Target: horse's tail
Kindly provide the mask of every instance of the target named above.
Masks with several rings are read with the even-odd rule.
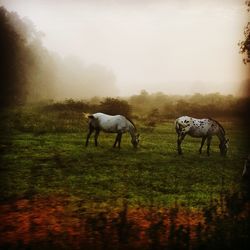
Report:
[[[94,118],[94,115],[89,113],[84,113],[83,111],[83,115],[85,122],[89,124],[90,127],[91,125],[91,124]]]
[[[93,114],[88,113],[84,113],[83,111],[83,115],[85,119],[89,119],[94,118]]]
[[[181,127],[179,123],[179,121],[177,118],[175,121],[175,129],[177,134],[179,134],[181,129]]]

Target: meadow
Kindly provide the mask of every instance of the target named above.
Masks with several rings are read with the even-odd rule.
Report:
[[[1,114],[3,122],[1,130],[1,209],[7,214],[16,211],[26,211],[37,206],[45,211],[50,205],[58,201],[54,207],[62,206],[67,207],[67,211],[73,211],[85,217],[91,214],[91,218],[104,213],[116,211],[119,215],[129,207],[130,211],[134,209],[147,209],[157,208],[156,211],[175,208],[185,208],[190,217],[190,211],[203,211],[210,207],[213,202],[220,205],[215,210],[221,210],[223,201],[227,195],[240,192],[242,184],[241,176],[244,160],[247,154],[247,139],[240,121],[236,119],[220,119],[230,141],[229,151],[225,158],[220,155],[218,146],[219,142],[217,138],[213,138],[211,149],[211,156],[206,156],[206,146],[202,155],[198,154],[200,139],[188,137],[184,140],[182,147],[184,154],[178,156],[176,148],[176,136],[173,119],[158,120],[154,126],[150,126],[142,120],[133,119],[140,134],[140,146],[136,150],[131,146],[129,134],[124,135],[122,140],[121,149],[111,148],[115,138],[114,134],[101,133],[99,137],[99,146],[95,148],[93,138],[92,138],[88,147],[84,147],[87,131],[87,123],[80,112],[51,112],[45,111],[39,107],[25,107],[21,109],[13,109]],[[195,224],[204,223],[204,218]],[[10,208],[6,210],[7,204],[12,204]],[[71,222],[77,220],[70,217]],[[19,238],[25,238],[22,233]],[[4,227],[0,231],[5,232]],[[10,223],[7,219],[6,224]]]

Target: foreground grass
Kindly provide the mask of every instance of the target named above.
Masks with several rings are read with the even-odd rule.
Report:
[[[1,160],[1,192],[3,201],[13,198],[31,197],[35,195],[49,195],[54,194],[67,195],[91,202],[111,203],[125,197],[131,205],[140,204],[144,205],[155,204],[167,206],[176,202],[195,207],[206,206],[212,198],[218,198],[223,192],[231,190],[239,190],[243,163],[246,152],[244,133],[235,122],[231,121],[224,122],[223,125],[230,139],[230,149],[227,157],[220,157],[217,137],[212,143],[212,150],[210,158],[204,153],[199,156],[198,151],[200,140],[187,137],[183,145],[184,156],[179,156],[176,152],[176,137],[172,120],[158,125],[155,129],[140,126],[141,141],[139,149],[133,150],[129,135],[124,135],[121,150],[111,148],[115,135],[102,133],[99,138],[100,146],[95,148],[92,141],[87,149],[84,145],[86,132],[85,130],[73,133],[36,133],[15,131],[8,135],[1,135],[1,148],[3,152]]]

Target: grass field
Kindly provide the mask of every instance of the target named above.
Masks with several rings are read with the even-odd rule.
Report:
[[[239,249],[247,249],[249,224],[244,218],[249,218],[249,206],[241,198],[242,182],[241,176],[244,160],[248,153],[246,145],[248,141],[239,121],[235,120],[220,120],[231,142],[227,157],[220,156],[218,145],[218,138],[212,138],[211,155],[207,157],[205,146],[203,154],[198,153],[201,140],[187,137],[183,143],[183,155],[178,155],[176,149],[176,135],[172,120],[159,121],[155,127],[146,126],[143,121],[135,120],[140,136],[140,146],[136,150],[131,146],[129,133],[123,136],[121,149],[112,149],[116,135],[101,133],[99,137],[99,147],[94,147],[93,137],[88,147],[85,147],[87,124],[78,113],[45,113],[28,109],[1,113],[2,124],[0,141],[1,159],[1,177],[0,188],[1,192],[0,211],[0,247],[11,249],[101,249],[198,249],[216,249],[235,249],[235,245]]]
[[[187,137],[183,143],[183,155],[179,156],[176,151],[176,136],[172,120],[160,123],[154,128],[148,127],[137,121],[138,131],[140,135],[140,146],[136,151],[131,146],[129,133],[123,136],[121,150],[113,149],[112,146],[115,138],[114,134],[101,133],[99,137],[100,146],[95,148],[92,137],[89,147],[85,147],[85,141],[87,130],[87,123],[79,120],[77,127],[66,117],[63,121],[66,128],[63,132],[52,132],[44,128],[37,132],[36,127],[29,127],[28,117],[24,119],[22,131],[15,129],[1,136],[1,147],[3,151],[1,185],[2,199],[17,198],[36,195],[65,194],[71,196],[76,196],[90,201],[107,202],[116,200],[123,197],[127,198],[130,204],[147,204],[152,202],[166,206],[174,202],[181,202],[193,207],[206,205],[212,197],[216,197],[226,190],[237,190],[241,181],[241,176],[244,159],[247,154],[245,146],[245,134],[239,127],[238,121],[223,121],[222,123],[230,140],[230,146],[227,157],[220,157],[217,138],[213,139],[211,149],[211,157],[206,156],[206,146],[202,155],[198,153],[200,139]],[[55,125],[59,126],[60,120],[56,120]],[[33,120],[34,124],[40,123]]]

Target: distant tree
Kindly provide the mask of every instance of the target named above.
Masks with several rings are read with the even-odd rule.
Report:
[[[248,22],[245,28],[244,33],[245,38],[244,41],[240,41],[239,43],[240,49],[240,53],[245,54],[246,54],[246,56],[243,60],[244,63],[246,64],[250,62],[250,22]],[[247,0],[246,2],[247,8],[248,13],[250,10],[250,0]]]
[[[26,92],[27,81],[26,74],[30,63],[32,63],[32,59],[30,56],[30,52],[26,46],[27,42],[16,30],[11,22],[11,20],[18,18],[16,14],[10,13],[4,8],[0,6],[0,54],[0,103],[1,107],[10,105],[15,104],[22,103],[25,99],[27,93]]]
[[[128,102],[124,100],[120,100],[116,98],[107,98],[103,101],[102,101],[99,107],[99,110],[104,113],[112,115],[116,115],[119,114],[123,115],[127,117],[130,117],[131,115],[131,107],[128,103]]]
[[[134,95],[129,98],[129,102],[134,108],[135,106],[138,113],[139,111],[140,115],[146,116],[144,115],[149,112],[152,108],[152,99],[151,94],[150,96],[146,90],[141,90],[140,94],[138,95]]]
[[[192,115],[192,110],[190,106],[190,103],[188,101],[184,100],[178,100],[176,104],[176,111],[179,116],[182,115]]]
[[[3,107],[17,105],[25,103],[29,98],[37,101],[42,96],[52,94],[51,88],[50,87],[53,80],[53,73],[51,56],[47,50],[42,46],[41,39],[41,33],[37,31],[31,21],[26,18],[21,19],[16,13],[7,11],[4,7],[0,7],[0,88],[0,106]]]
[[[151,127],[155,127],[157,122],[159,121],[160,117],[160,113],[158,108],[153,108],[149,113],[147,117],[146,124],[146,125]]]
[[[170,118],[176,118],[178,115],[176,110],[176,106],[174,102],[175,101],[169,100],[171,99],[166,99],[163,104],[162,113],[162,114],[164,117],[169,119]]]

